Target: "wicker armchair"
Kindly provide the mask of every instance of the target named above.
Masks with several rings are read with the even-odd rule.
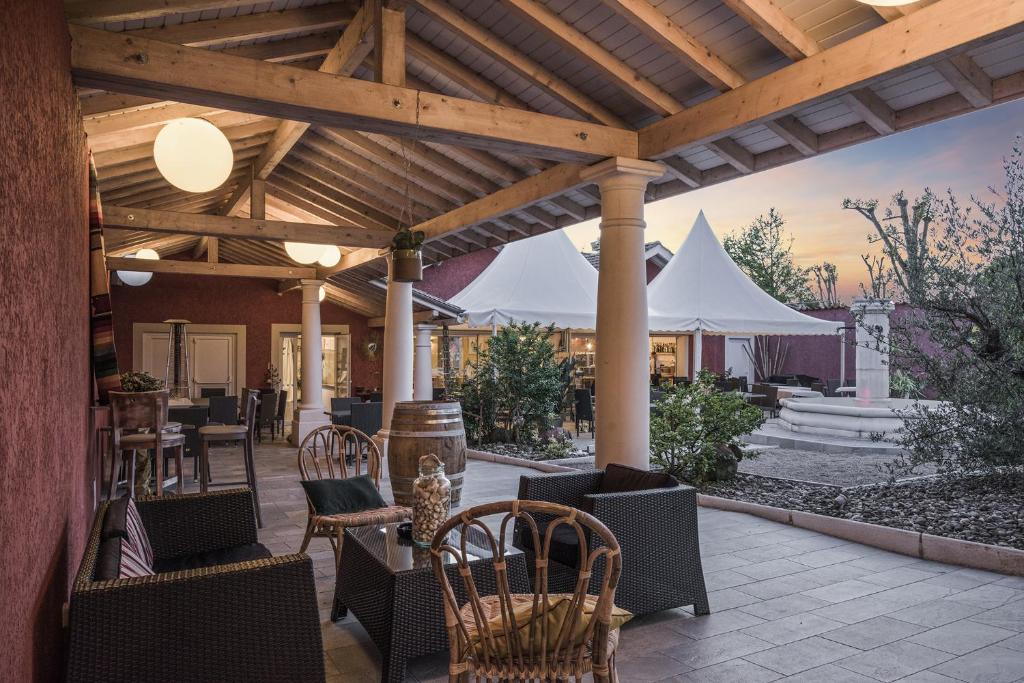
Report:
[[[301,553],[131,578],[94,581],[104,518],[110,503],[103,503],[97,514],[70,597],[70,642],[67,680],[104,682],[153,680],[196,681],[324,681],[323,651],[312,561]],[[201,494],[135,499],[157,561],[257,543],[252,493],[244,488]]]
[[[692,604],[696,615],[708,614],[709,609],[700,553],[697,520],[696,490],[684,485],[618,493],[598,493],[604,471],[598,471],[525,475],[520,478],[519,499],[546,501],[586,510],[603,523],[617,538],[622,550],[623,575],[616,593],[616,604],[638,616]],[[565,555],[553,551],[550,572],[553,592],[569,590],[578,570],[559,561],[566,559]],[[522,525],[517,525],[514,544],[530,556],[533,551]],[[591,592],[598,584],[600,576],[598,571],[591,582]],[[596,540],[590,536],[589,544],[592,549]]]
[[[618,625],[631,616],[615,609],[616,588],[622,569],[620,550],[615,537],[597,518],[579,510],[546,502],[515,500],[483,504],[464,511],[441,526],[431,544],[431,558],[435,576],[441,585],[450,646],[449,683],[476,681],[580,681],[589,672],[598,683],[616,683],[615,652],[619,637]],[[592,549],[579,548],[579,569],[571,586],[565,591],[552,590],[547,574],[549,564],[546,553],[554,530],[598,539]],[[516,594],[511,591],[504,548],[511,522],[525,530],[542,550],[534,561],[533,593]],[[486,537],[497,594],[481,596],[469,564],[480,550],[468,550],[466,539],[473,530]],[[445,556],[453,557],[468,601],[461,605],[445,567]],[[587,596],[588,576],[600,566],[602,577],[596,585],[597,599]],[[494,532],[481,519],[492,515],[502,515]],[[449,532],[458,530],[458,540],[449,542]]]

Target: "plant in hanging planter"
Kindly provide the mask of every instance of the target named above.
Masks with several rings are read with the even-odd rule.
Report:
[[[391,244],[392,270],[392,279],[397,282],[418,282],[422,280],[422,247],[426,234],[422,231],[413,231],[404,227],[393,236]]]

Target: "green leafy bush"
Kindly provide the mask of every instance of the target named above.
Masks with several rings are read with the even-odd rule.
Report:
[[[758,428],[765,421],[761,409],[746,403],[739,392],[720,392],[715,389],[715,374],[703,369],[689,387],[682,385],[672,388],[658,404],[652,413],[650,429],[650,456],[653,464],[678,478],[698,484],[713,480],[719,470],[719,460],[724,451],[721,447],[737,446],[741,443],[739,437]]]
[[[561,370],[555,359],[555,350],[549,338],[554,328],[515,322],[498,330],[485,349],[477,349],[478,357],[467,364],[467,378],[460,391],[464,420],[471,438],[479,444],[505,440],[521,443],[535,440],[539,430],[545,428],[549,414],[559,412],[562,395]]]
[[[164,382],[146,372],[134,372],[130,371],[120,374],[122,390],[128,392],[138,392],[155,391],[164,389]]]

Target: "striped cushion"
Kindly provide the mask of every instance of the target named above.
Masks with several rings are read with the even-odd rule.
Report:
[[[121,557],[118,578],[124,578],[148,576],[154,574],[151,561],[148,562],[143,552],[127,538],[121,538]]]
[[[127,508],[126,523],[127,535],[125,539],[135,550],[138,555],[143,559],[151,575],[154,562],[153,552],[149,540],[134,499],[129,499]],[[122,567],[124,564],[124,559],[122,559]]]

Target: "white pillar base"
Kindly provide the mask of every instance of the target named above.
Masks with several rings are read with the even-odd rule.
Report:
[[[324,413],[322,409],[303,409],[299,408],[294,413],[292,423],[292,429],[289,439],[289,443],[294,446],[300,445],[303,439],[312,431],[320,427],[325,426],[330,424],[330,419]]]

